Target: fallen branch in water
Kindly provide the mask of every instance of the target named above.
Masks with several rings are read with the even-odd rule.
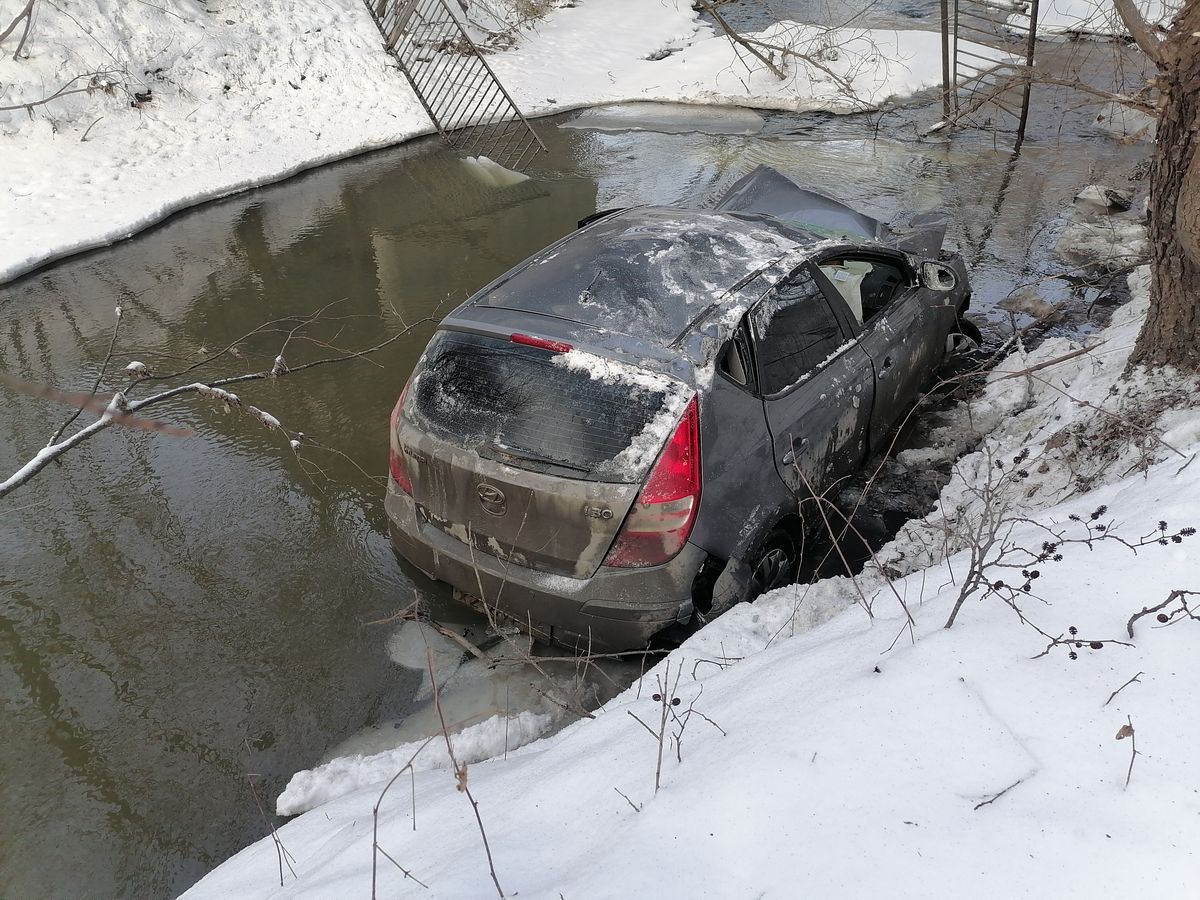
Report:
[[[332,452],[338,452],[314,442],[301,432],[288,430],[275,416],[243,401],[226,388],[240,384],[291,377],[314,368],[366,358],[384,349],[430,319],[424,318],[410,325],[401,321],[401,328],[381,342],[359,350],[340,350],[333,355],[294,365],[285,364],[282,351],[309,326],[332,319],[323,314],[334,304],[329,304],[311,315],[287,317],[262,324],[220,351],[174,373],[158,376],[140,361],[131,361],[124,369],[125,386],[110,392],[99,392],[114,352],[123,311],[116,307],[117,322],[106,358],[90,392],[74,393],[34,383],[0,372],[0,383],[17,392],[75,407],[75,412],[54,432],[49,443],[8,476],[0,480],[0,499],[14,492],[71,450],[115,424],[180,437],[193,436],[192,430],[169,425],[141,414],[169,400],[186,395],[199,395],[220,403],[228,409],[238,409],[285,436],[294,452],[307,445]],[[269,369],[201,381],[185,380],[225,356],[242,357],[236,346],[250,337],[278,330],[281,325],[289,325],[283,345]],[[64,437],[65,432],[83,412],[99,412],[97,420]],[[169,385],[145,397],[134,396],[147,385],[158,383]],[[309,339],[318,346],[329,347],[328,343]]]

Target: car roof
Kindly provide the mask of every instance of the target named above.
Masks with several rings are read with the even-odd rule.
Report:
[[[908,229],[898,230],[823,195],[803,188],[770,167],[759,166],[729,187],[714,209],[644,206],[597,215],[590,223],[529,258],[475,294],[443,321],[444,328],[485,333],[525,332],[563,341],[683,377],[705,370],[746,309],[786,272],[773,269],[772,264],[786,262],[786,269],[822,252],[853,247],[936,256],[945,236],[945,222],[939,213],[918,215]]]
[[[758,213],[680,209],[667,207],[641,207],[610,214],[535,255],[478,294],[469,304],[478,308],[507,309],[564,319],[608,332],[627,335],[665,348],[678,339],[726,293],[751,279],[776,260],[798,248],[822,242],[823,236]]]

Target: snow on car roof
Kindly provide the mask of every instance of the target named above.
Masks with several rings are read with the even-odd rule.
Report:
[[[764,215],[657,207],[641,207],[613,214],[545,249],[479,295],[473,305],[518,310],[570,320],[661,345],[670,344],[730,289],[794,249],[821,241],[820,236]]]

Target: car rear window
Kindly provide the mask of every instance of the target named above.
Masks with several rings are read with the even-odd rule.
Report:
[[[523,468],[597,481],[632,483],[641,481],[691,395],[672,379],[576,350],[564,354],[469,333],[439,331],[428,347],[414,383],[411,415],[419,426],[483,455]]]

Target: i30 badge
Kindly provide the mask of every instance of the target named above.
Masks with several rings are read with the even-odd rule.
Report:
[[[488,514],[499,517],[505,515],[507,508],[507,501],[503,492],[494,486],[481,482],[477,487],[477,494],[481,506]]]

